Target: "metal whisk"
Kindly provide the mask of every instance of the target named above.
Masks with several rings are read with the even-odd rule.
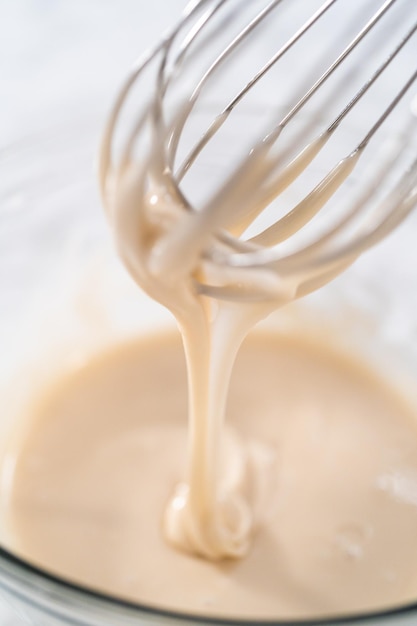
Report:
[[[180,22],[136,64],[117,98],[103,138],[100,166],[101,192],[111,220],[114,224],[127,194],[138,209],[130,219],[132,241],[155,251],[154,256],[124,259],[136,279],[145,285],[168,266],[173,275],[190,272],[195,292],[218,298],[236,300],[274,298],[286,279],[296,285],[295,296],[300,296],[328,282],[401,223],[417,203],[417,98],[417,4],[411,0],[373,0],[357,3],[346,0],[328,0],[321,4],[315,0],[200,0],[187,6]],[[149,226],[146,237],[140,234],[145,222]]]

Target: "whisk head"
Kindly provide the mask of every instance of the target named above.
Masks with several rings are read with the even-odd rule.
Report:
[[[135,278],[145,287],[169,266],[171,275],[191,274],[195,292],[218,298],[236,300],[280,298],[290,284],[293,297],[301,296],[328,282],[352,263],[360,254],[388,235],[417,205],[417,4],[411,0],[370,0],[355,4],[348,0],[202,0],[189,4],[180,22],[156,46],[137,62],[116,100],[103,140],[100,167],[101,192],[117,237],[120,214],[129,212],[127,235],[141,253],[137,256],[124,248],[125,261]]]

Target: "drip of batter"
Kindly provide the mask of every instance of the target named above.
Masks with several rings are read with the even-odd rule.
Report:
[[[168,308],[175,316],[182,335],[188,370],[189,396],[189,424],[188,465],[185,483],[178,486],[165,515],[164,531],[167,539],[180,548],[210,559],[241,557],[247,553],[255,520],[248,504],[235,485],[220,475],[226,399],[233,363],[243,339],[254,325],[281,305],[294,299],[305,278],[303,273],[284,279],[277,273],[267,269],[249,269],[235,274],[225,266],[217,266],[207,260],[205,253],[219,228],[225,226],[235,234],[244,231],[248,223],[263,209],[266,200],[286,186],[304,169],[326,141],[324,134],[303,150],[282,172],[274,188],[254,187],[254,176],[267,179],[271,167],[268,146],[259,146],[252,155],[250,172],[236,180],[231,193],[229,187],[222,188],[202,211],[186,211],[180,194],[176,193],[157,153],[149,158],[146,179],[134,164],[124,169],[115,182],[110,217],[120,256],[136,281],[153,298]],[[284,220],[279,229],[270,228],[265,235],[270,243],[297,231],[319,208],[350,173],[359,155],[355,154],[339,164],[335,174],[313,194],[298,218]],[[197,291],[197,279],[241,292],[241,303],[210,298]],[[254,288],[260,296],[254,302],[250,296]],[[246,451],[240,450],[243,460]]]

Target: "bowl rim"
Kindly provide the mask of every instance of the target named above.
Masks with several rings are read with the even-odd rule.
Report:
[[[21,601],[46,609],[59,618],[70,609],[90,610],[99,607],[103,610],[117,611],[117,617],[128,616],[147,616],[161,620],[168,624],[172,624],[176,622],[202,624],[217,626],[331,626],[355,624],[385,623],[389,620],[401,617],[406,619],[411,616],[417,617],[417,602],[412,602],[396,607],[361,613],[335,615],[331,617],[307,619],[286,619],[280,620],[207,616],[167,609],[132,601],[108,594],[69,580],[29,562],[0,545],[0,586]],[[59,601],[68,602],[68,594],[72,601],[63,611],[59,611]],[[51,600],[56,605],[51,609]]]

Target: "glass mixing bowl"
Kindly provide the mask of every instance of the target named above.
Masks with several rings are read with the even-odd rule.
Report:
[[[99,201],[92,165],[97,144],[97,121],[92,113],[89,118],[76,116],[69,125],[56,125],[44,133],[32,132],[29,138],[13,143],[0,153],[0,397],[1,401],[0,446],[6,441],[26,401],[61,370],[84,362],[92,354],[105,346],[172,323],[170,315],[144,295],[133,283],[116,258],[110,235]],[[416,245],[417,217],[416,211],[396,232],[331,284],[271,317],[266,324],[279,327],[310,326],[317,334],[332,330],[340,345],[360,354],[384,375],[417,405],[417,292],[416,287],[417,249]],[[2,497],[0,523],[0,593],[27,623],[42,626],[103,626],[205,624],[285,626],[284,622],[220,620],[177,614],[159,608],[129,603],[74,584],[40,569],[13,554],[7,535],[5,508],[8,502]],[[402,626],[415,624],[417,619],[417,597],[416,604],[378,613],[317,621],[291,622],[292,626],[334,625],[339,624]],[[4,480],[11,468],[4,467]]]
[[[75,365],[103,346],[172,322],[170,316],[136,287],[116,259],[109,231],[100,207],[92,165],[97,140],[89,120],[81,120],[72,127],[66,127],[12,146],[3,152],[1,160],[0,251],[0,325],[2,404],[0,435],[3,442],[26,399],[60,369]],[[311,324],[319,332],[332,326],[342,343],[359,352],[398,384],[417,403],[415,379],[417,368],[417,294],[415,286],[417,214],[413,214],[391,237],[361,259],[350,270],[323,289],[268,320],[267,324]],[[153,607],[140,606],[109,597],[70,583],[18,558],[8,548],[7,529],[3,528],[0,556],[0,585],[2,596],[30,623],[45,626],[59,625],[120,626],[131,624],[240,624],[244,622],[222,621],[175,614]],[[414,624],[417,617],[417,604],[388,612],[305,624]]]

